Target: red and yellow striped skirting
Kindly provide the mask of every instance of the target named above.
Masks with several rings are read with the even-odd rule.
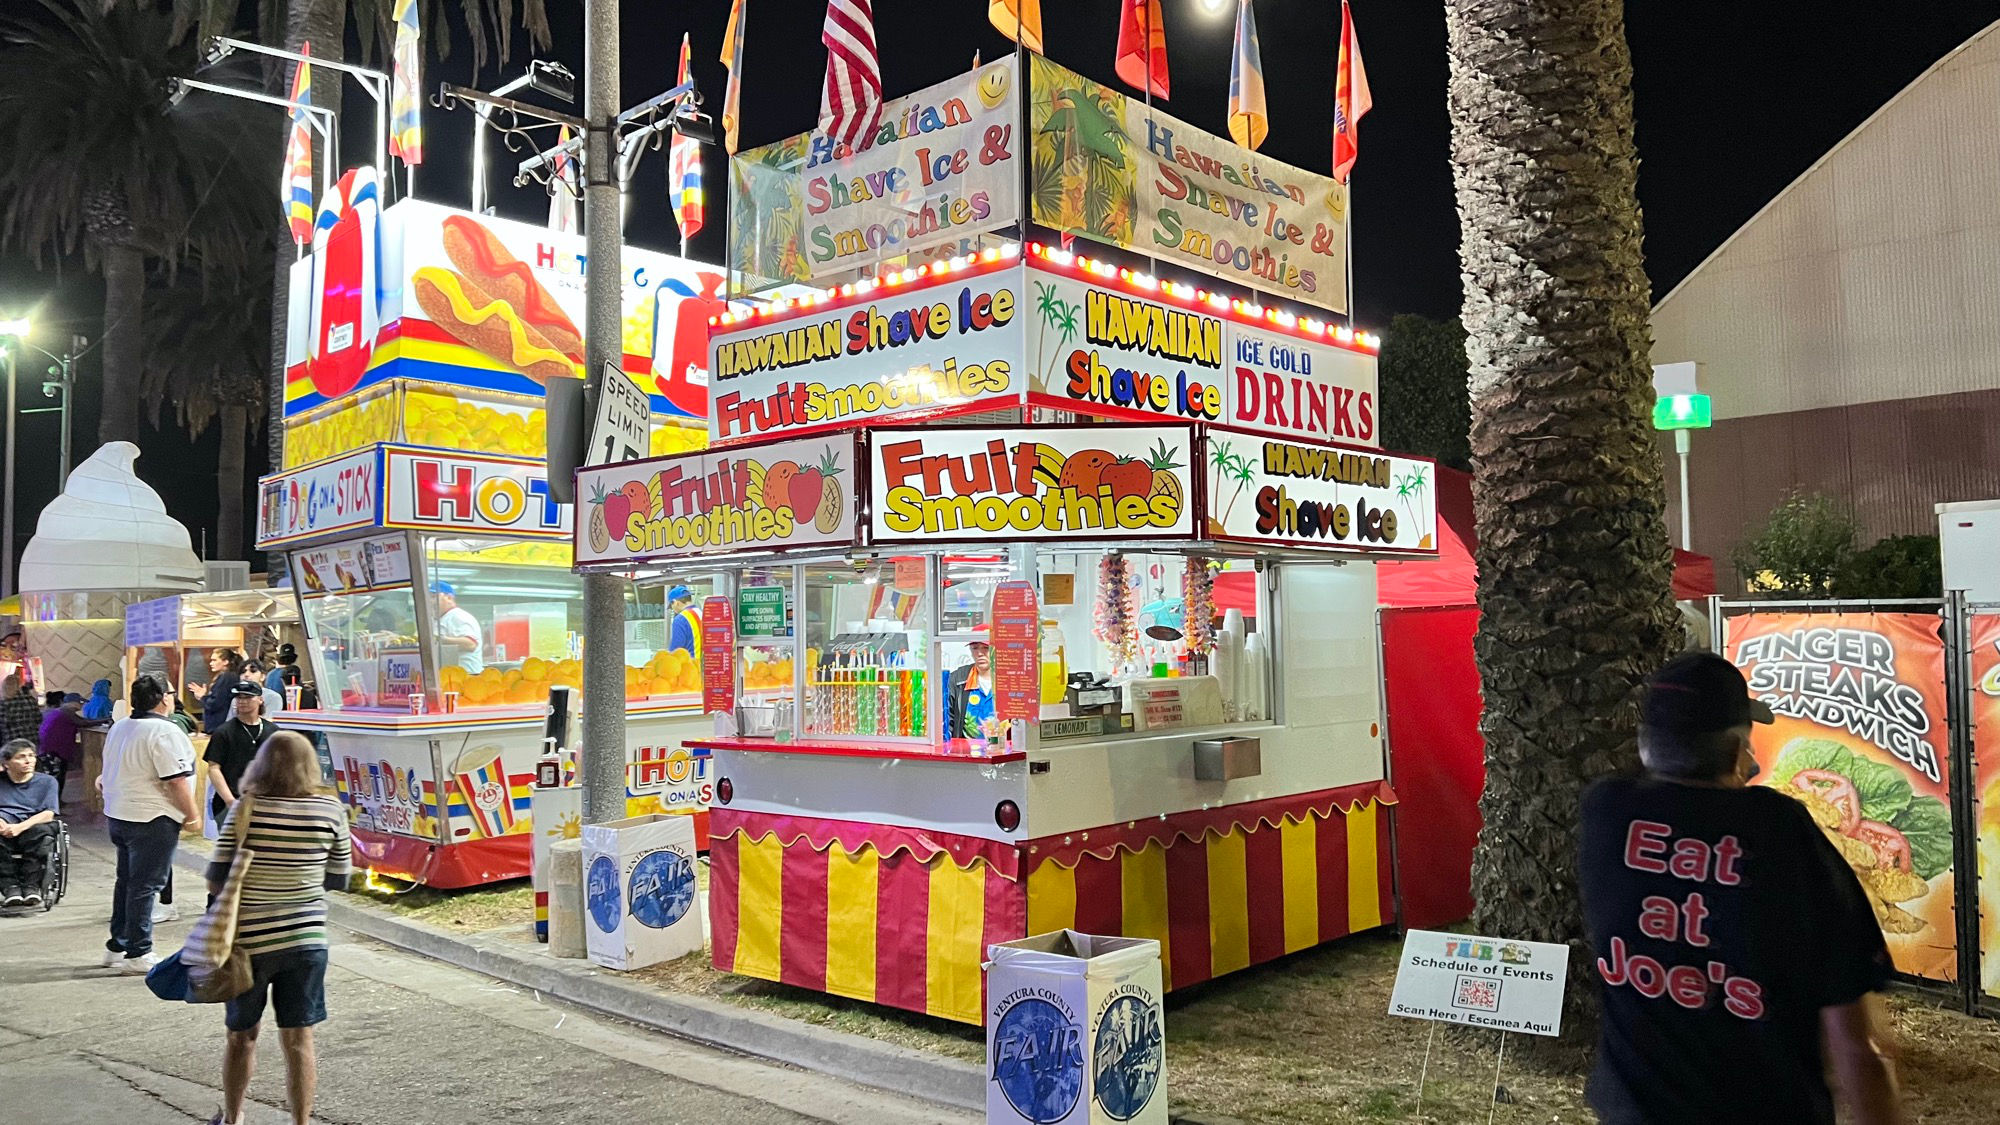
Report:
[[[1394,798],[1385,784],[1367,784],[1009,844],[910,829],[712,808],[710,913],[713,961],[718,969],[969,1023],[981,1022],[983,955],[989,944],[1063,928],[1160,940],[1168,988],[1183,987],[1388,922],[1394,913],[1386,817]]]

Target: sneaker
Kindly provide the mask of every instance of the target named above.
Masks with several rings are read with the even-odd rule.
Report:
[[[23,905],[26,900],[22,887],[8,887],[0,897],[0,908]]]
[[[172,904],[156,904],[151,915],[151,922],[156,925],[166,922],[179,921],[180,913],[177,906]]]
[[[101,966],[107,968],[117,967],[126,959],[123,950],[107,950],[102,954]]]
[[[118,962],[118,966],[124,973],[138,975],[142,975],[148,972],[159,963],[160,958],[156,954],[149,952],[137,957],[125,957]]]
[[[44,902],[43,897],[39,890],[31,888],[26,890],[23,896],[23,901],[25,905],[32,906],[39,906]]]

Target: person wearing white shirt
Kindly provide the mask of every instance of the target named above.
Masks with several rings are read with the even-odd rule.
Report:
[[[435,631],[439,666],[456,664],[469,674],[476,675],[483,671],[483,633],[477,618],[457,604],[454,587],[448,582],[434,581],[430,588],[435,600],[436,620]]]
[[[116,722],[106,737],[99,780],[110,839],[118,855],[109,935],[103,965],[142,974],[157,963],[152,938],[154,900],[166,886],[183,823],[199,816],[193,784],[195,750],[187,735],[169,717],[172,705],[159,681],[145,674],[133,681],[130,691],[131,716]]]

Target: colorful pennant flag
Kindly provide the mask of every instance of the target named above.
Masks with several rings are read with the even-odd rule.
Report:
[[[1122,0],[1123,6],[1116,53],[1115,70],[1119,77],[1128,84],[1163,98],[1169,97],[1168,64],[1160,0]]]
[[[733,155],[737,152],[740,117],[740,87],[745,28],[745,0],[732,0],[731,12],[723,36],[720,61],[728,70],[721,117],[726,152]]]
[[[312,241],[314,211],[313,200],[312,130],[307,109],[311,104],[311,75],[309,62],[301,61],[296,64],[290,97],[295,107],[292,111],[284,161],[287,175],[282,201],[295,245],[304,246]],[[301,54],[310,56],[310,42],[301,45]]]
[[[670,202],[680,229],[682,248],[685,253],[689,240],[702,228],[705,217],[705,203],[702,179],[702,157],[700,143],[676,131],[668,152],[668,182]],[[678,84],[688,83],[690,74],[690,45],[688,36],[684,34],[680,55]]]
[[[872,18],[872,0],[830,0],[821,38],[829,51],[819,128],[832,141],[858,151],[872,146],[880,123],[882,82]]]
[[[1268,134],[1268,118],[1260,46],[1257,34],[1251,0],[1239,0],[1229,91],[1228,129],[1237,144],[1253,150],[1258,149]]]
[[[1040,53],[1044,52],[1040,0],[988,0],[989,20],[1000,33],[1017,42],[1028,49]]]
[[[565,125],[560,127],[558,139],[559,147],[552,161],[548,230],[560,233],[576,233],[579,228],[578,210],[579,194],[575,183],[574,164],[564,147],[573,139],[570,129]]]
[[[417,0],[397,0],[394,17],[397,27],[393,50],[394,66],[390,113],[389,151],[409,165],[419,165],[423,158],[420,75],[421,33]]]
[[[1336,77],[1333,149],[1333,176],[1339,183],[1346,184],[1358,155],[1358,122],[1372,107],[1372,100],[1350,8],[1346,0],[1342,0],[1342,28]]]

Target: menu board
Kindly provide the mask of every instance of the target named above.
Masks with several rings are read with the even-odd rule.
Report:
[[[994,714],[1000,720],[1030,721],[1038,717],[1039,689],[1040,614],[1034,587],[1031,582],[1015,580],[999,582],[992,593],[989,615],[989,632],[994,680]]]
[[[180,637],[181,601],[178,595],[129,605],[125,613],[125,644],[132,647],[175,642]]]
[[[711,596],[705,599],[701,613],[702,631],[702,668],[704,713],[714,714],[732,711],[735,704],[736,642],[732,601],[726,596]]]

